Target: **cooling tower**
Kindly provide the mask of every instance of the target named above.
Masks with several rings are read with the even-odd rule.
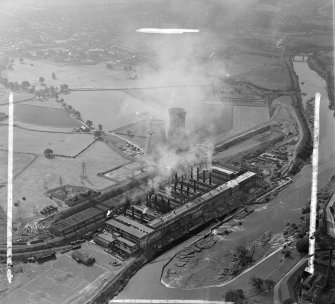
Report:
[[[158,153],[159,147],[166,146],[167,143],[165,129],[165,121],[163,120],[155,119],[151,119],[149,125],[149,134],[148,139],[146,144],[145,153],[149,155],[156,154]]]
[[[185,129],[185,124],[186,110],[183,108],[170,108],[169,111],[170,122],[169,126],[168,137],[168,145],[170,149],[175,151],[176,153],[186,151],[188,151],[190,146],[189,140]]]

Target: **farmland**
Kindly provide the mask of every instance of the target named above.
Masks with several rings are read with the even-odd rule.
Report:
[[[81,124],[70,116],[62,109],[51,108],[43,106],[32,105],[26,104],[16,104],[14,110],[15,120],[25,123],[33,125],[45,126],[49,127],[58,128],[77,128],[81,126]]]
[[[15,153],[14,154],[13,166],[13,171],[14,179],[17,174],[18,174],[28,165],[35,159],[35,156],[31,154]],[[7,157],[8,153],[5,151],[0,151],[0,184],[7,182],[7,163],[8,159]]]
[[[34,207],[39,211],[49,205],[54,205],[53,201],[45,196],[43,192],[60,185],[60,180],[65,184],[84,186],[89,188],[100,189],[116,184],[113,181],[97,176],[98,173],[114,167],[119,166],[128,162],[102,142],[96,142],[76,158],[55,157],[54,159],[47,159],[43,156],[39,156],[31,165],[14,180],[14,201],[20,200],[24,197],[24,202],[20,205],[20,210],[14,208],[14,219],[19,215],[19,210],[23,218],[34,216]],[[0,191],[0,206],[5,210],[6,191],[3,187]],[[86,177],[82,179],[82,163],[85,163]]]
[[[39,155],[43,155],[45,149],[49,148],[53,150],[55,155],[56,154],[73,157],[79,153],[94,141],[93,135],[89,134],[61,133],[41,132],[37,131],[25,130],[16,126],[14,129],[14,152],[29,153],[33,153]],[[4,126],[0,126],[0,138],[3,139],[0,145],[0,150],[7,150],[7,141],[8,127],[3,125]]]

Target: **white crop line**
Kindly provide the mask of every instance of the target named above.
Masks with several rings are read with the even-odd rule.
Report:
[[[312,276],[314,273],[314,265],[315,243],[316,220],[317,212],[317,193],[318,171],[319,147],[319,137],[320,115],[320,101],[321,97],[320,93],[316,93],[315,97],[314,110],[314,122],[313,143],[312,166],[312,183],[311,194],[310,217],[309,240],[309,254],[308,265],[305,271],[310,273]]]
[[[11,283],[13,275],[12,274],[12,212],[13,190],[13,94],[14,93],[10,92],[9,97],[9,105],[8,136],[8,171],[7,194],[7,278],[9,283]]]

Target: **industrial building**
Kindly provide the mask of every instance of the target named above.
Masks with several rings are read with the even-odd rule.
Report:
[[[257,174],[253,172],[247,172],[240,174],[236,171],[227,172],[223,170],[222,172],[228,176],[234,176],[234,178],[218,186],[212,183],[212,172],[204,169],[201,173],[198,167],[195,173],[192,167],[189,176],[175,177],[174,182],[170,185],[171,191],[167,192],[163,188],[154,194],[147,197],[146,202],[147,207],[143,206],[133,206],[124,212],[130,217],[120,215],[106,222],[106,230],[113,234],[117,240],[120,240],[119,236],[142,248],[157,242],[163,246],[168,244],[212,219],[222,216],[237,206],[236,201],[243,192],[254,186],[257,179]],[[129,254],[131,252],[136,252],[135,247],[128,247],[127,243],[123,242],[124,246],[116,245],[122,250]],[[144,221],[144,215],[151,215],[152,219],[149,222],[148,217]],[[162,209],[169,210],[161,215]],[[219,171],[219,166],[215,169]]]
[[[114,243],[116,239],[116,238],[113,237],[113,235],[107,232],[103,232],[102,234],[98,234],[93,237],[93,241],[97,244],[103,247],[108,248],[112,248]]]
[[[52,224],[49,229],[49,232],[55,236],[64,236],[71,233],[81,229],[90,225],[94,227],[101,225],[105,220],[106,215],[103,211],[96,208],[89,208],[85,210],[77,213],[62,220],[60,220]]]
[[[237,171],[219,166],[212,166],[212,182],[216,184],[221,184],[232,179],[238,172],[239,171]]]
[[[123,222],[117,221],[119,220],[118,216],[117,219],[112,219],[107,221],[106,224],[106,230],[111,233],[113,234],[117,234],[133,242],[139,246],[139,247],[144,248],[147,244],[148,239],[151,234],[152,234],[154,230],[149,228],[150,227],[145,227],[149,230],[145,231],[143,226],[141,231],[136,227],[132,225],[134,221],[128,219],[129,221],[125,220],[127,219],[123,219],[122,218]],[[136,224],[138,225],[145,226],[138,223]],[[128,224],[124,223],[128,221]]]
[[[64,237],[86,233],[89,229],[93,232],[105,226],[107,232],[94,236],[94,241],[101,246],[112,249],[119,250],[128,255],[136,253],[139,249],[143,249],[150,245],[163,247],[191,231],[213,219],[223,216],[238,206],[240,195],[251,187],[255,186],[257,179],[257,174],[253,172],[239,172],[234,169],[210,165],[209,168],[202,169],[192,166],[181,177],[171,171],[168,184],[161,185],[154,193],[144,195],[142,199],[143,206],[133,205],[124,210],[124,215],[115,215],[111,219],[107,219],[107,211],[114,207],[117,199],[113,198],[95,205],[85,210],[53,223],[48,231],[55,236]]]
[[[162,214],[155,211],[144,206],[133,205],[132,207],[126,210],[126,214],[128,217],[138,221],[141,223],[147,224],[149,222],[156,218],[160,217]]]

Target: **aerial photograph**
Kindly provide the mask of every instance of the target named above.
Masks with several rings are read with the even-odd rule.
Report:
[[[335,304],[335,112],[334,79],[334,1],[330,0],[0,0],[0,304],[100,304],[127,303],[244,304]]]

